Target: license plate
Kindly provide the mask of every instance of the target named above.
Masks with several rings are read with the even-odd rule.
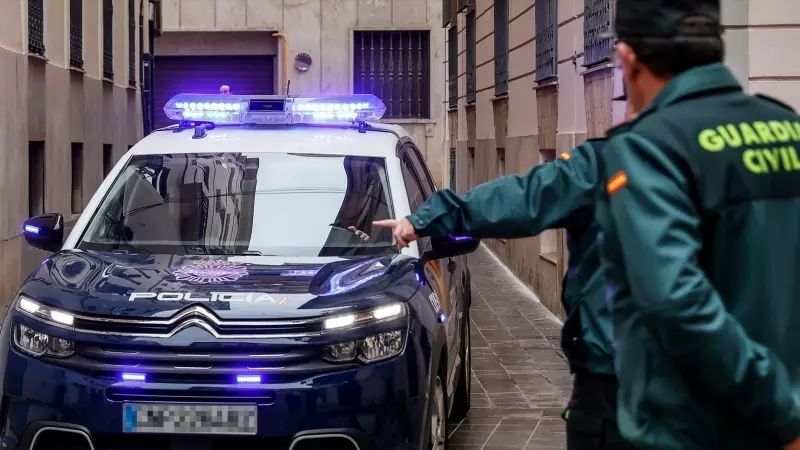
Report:
[[[257,431],[257,405],[169,405],[157,404],[125,403],[123,407],[123,433],[201,434],[244,435],[255,435]]]

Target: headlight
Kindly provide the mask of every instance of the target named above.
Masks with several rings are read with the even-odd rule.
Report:
[[[36,357],[49,356],[62,358],[70,356],[74,353],[74,341],[58,338],[35,330],[25,325],[20,324],[16,324],[14,328],[14,342],[17,348],[22,351]]]
[[[63,339],[35,330],[27,325],[15,324],[13,330],[13,342],[19,350],[36,357],[49,356],[61,358],[71,356],[74,352],[74,341]],[[73,327],[75,316],[69,313],[50,308],[24,296],[19,296],[15,308],[24,314],[52,324]]]
[[[359,327],[380,322],[397,319],[407,315],[407,306],[403,303],[394,303],[384,306],[378,307],[369,311],[335,316],[325,319],[324,324],[325,331],[340,330],[355,327]]]
[[[350,341],[327,345],[324,352],[324,359],[330,362],[338,363],[349,362],[357,360],[363,363],[372,363],[393,357],[400,353],[404,346],[405,330],[396,330],[394,331],[386,332],[355,341]]]
[[[16,309],[31,316],[42,319],[49,322],[54,322],[61,325],[73,326],[75,318],[73,314],[53,309],[24,296],[20,296],[16,305]]]

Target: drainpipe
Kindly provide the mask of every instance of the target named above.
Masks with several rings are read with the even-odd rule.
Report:
[[[289,45],[287,36],[281,32],[272,33],[272,37],[278,38],[282,39],[283,45],[283,86],[282,86],[284,95],[288,93],[289,79]]]

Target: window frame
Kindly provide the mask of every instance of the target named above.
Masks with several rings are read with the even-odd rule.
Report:
[[[103,0],[102,7],[102,40],[101,44],[102,56],[102,75],[104,79],[113,81],[114,77],[114,0]]]
[[[69,63],[71,68],[83,69],[84,65],[83,52],[83,0],[70,0],[69,5],[70,9],[69,26]]]
[[[29,53],[38,56],[44,57],[46,51],[45,40],[44,21],[45,15],[44,10],[45,0],[28,0],[27,7],[28,18],[27,23],[28,27],[27,32],[27,48]]]
[[[457,25],[452,25],[447,29],[448,37],[447,53],[448,63],[448,108],[451,110],[458,108],[458,95],[459,61],[458,30]]]
[[[470,106],[476,102],[477,88],[476,89],[477,53],[477,41],[476,37],[477,25],[477,19],[476,10],[473,8],[467,11],[465,19],[466,49],[466,94],[465,103]]]
[[[510,0],[495,0],[494,15],[494,24],[495,30],[494,37],[494,88],[495,96],[499,97],[508,95],[509,85],[510,27],[509,16]]]
[[[584,58],[583,67],[589,67],[611,61],[613,54],[613,39],[608,35],[611,30],[612,24],[612,7],[611,0],[584,0]]]
[[[558,0],[538,0],[535,10],[536,49],[535,60],[536,71],[535,81],[539,83],[557,79],[558,72],[556,51],[557,52],[558,26],[557,22],[558,6]]]
[[[358,28],[352,31],[352,45],[351,90],[353,94],[373,94],[384,102],[387,109],[383,118],[389,120],[426,120],[432,118],[431,91],[431,70],[430,63],[432,38],[430,29],[420,28],[396,28],[380,29]]]
[[[128,61],[128,86],[135,89],[137,85],[136,76],[136,49],[137,45],[136,40],[136,11],[135,0],[128,0]]]

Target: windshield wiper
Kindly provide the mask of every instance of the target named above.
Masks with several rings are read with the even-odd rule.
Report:
[[[111,252],[117,253],[132,254],[131,250],[133,250],[133,253],[144,253],[150,255],[153,253],[141,247],[137,247],[128,243],[117,242],[112,245]],[[123,246],[128,248],[122,248]]]

